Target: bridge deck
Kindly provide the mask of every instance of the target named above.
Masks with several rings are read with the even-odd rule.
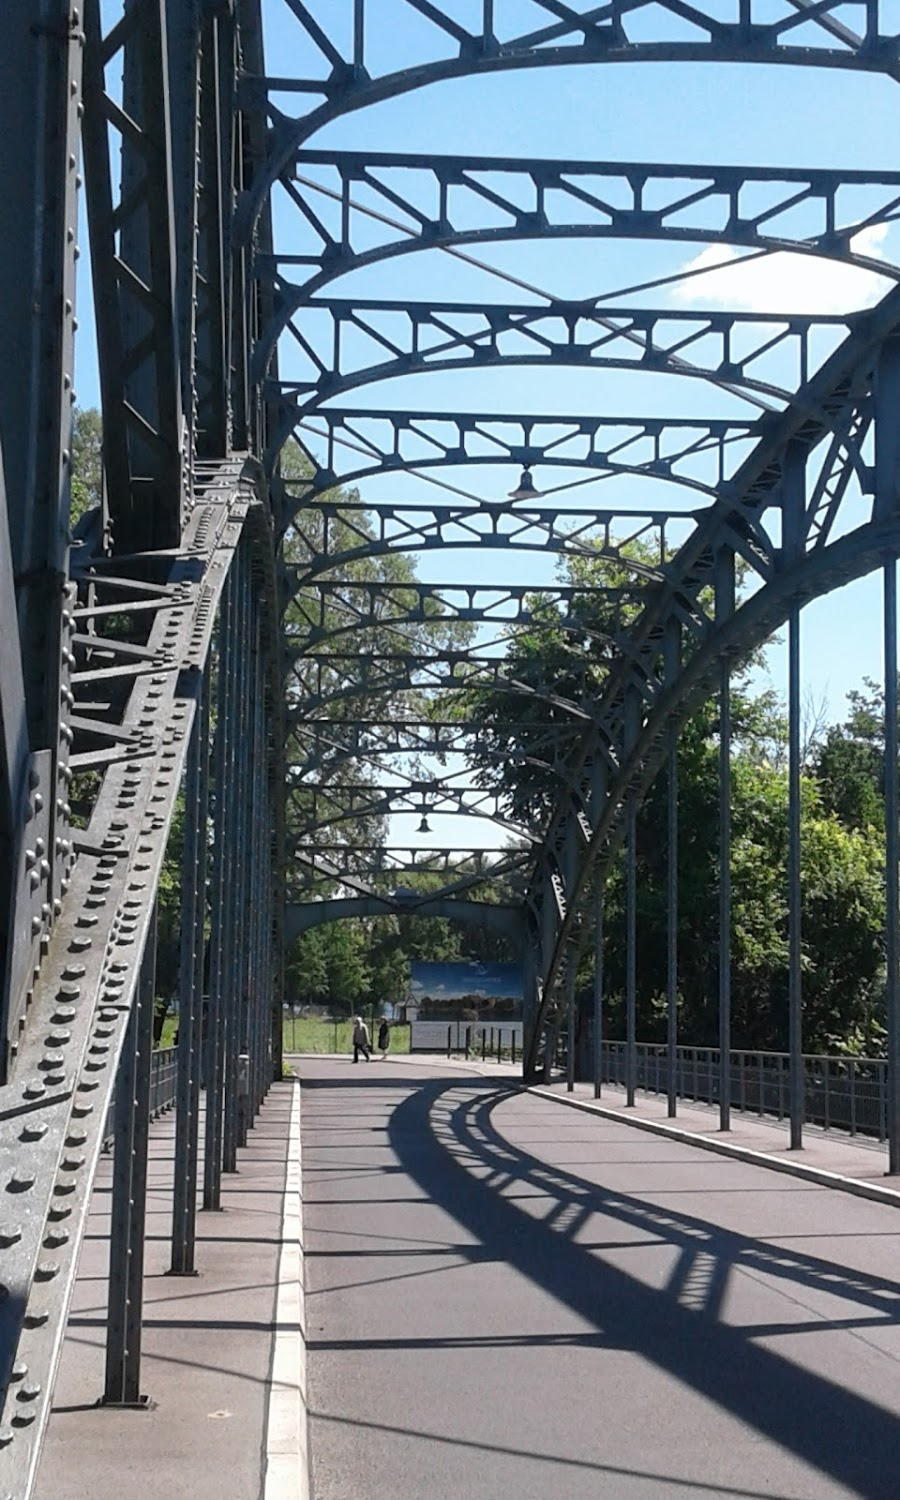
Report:
[[[689,1500],[711,1496],[805,1500],[896,1497],[900,1470],[900,1215],[898,1211],[511,1090],[511,1071],[412,1058],[353,1067],[346,1058],[303,1059],[297,1064],[303,1079],[303,1168],[314,1500],[549,1500]],[[223,1214],[201,1215],[197,1280],[166,1278],[171,1172],[171,1116],[153,1127],[143,1386],[158,1404],[148,1413],[93,1410],[102,1385],[108,1182],[98,1182],[37,1500],[157,1500],[162,1493],[211,1500],[259,1500],[292,1095],[289,1085],[273,1089],[234,1178],[227,1179]],[[832,1138],[811,1145],[818,1164],[877,1178],[884,1160],[877,1151]],[[779,1150],[775,1127],[737,1118],[734,1135],[762,1149]],[[709,1112],[685,1109],[682,1124],[710,1126]],[[645,1101],[640,1114],[660,1114],[658,1102]]]
[[[547,1499],[640,1500],[717,1496],[803,1500],[897,1496],[900,1470],[900,1216],[895,1210],[507,1090],[499,1080],[414,1062],[352,1067],[344,1060],[303,1060],[303,1130],[310,1409],[315,1500]]]

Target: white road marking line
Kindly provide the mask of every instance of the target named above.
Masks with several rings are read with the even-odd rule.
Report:
[[[262,1500],[307,1500],[310,1494],[306,1394],[306,1346],[302,1220],[300,1109],[300,1084],[294,1082],[289,1127],[288,1154],[275,1316],[276,1324],[266,1436],[266,1467]]]

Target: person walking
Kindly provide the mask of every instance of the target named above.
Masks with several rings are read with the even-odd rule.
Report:
[[[390,1045],[390,1027],[386,1018],[382,1018],[379,1029],[378,1036],[378,1046],[382,1055],[380,1060],[385,1061],[387,1057]]]
[[[370,1062],[370,1040],[368,1028],[362,1017],[357,1015],[354,1019],[353,1032],[352,1036],[354,1053],[353,1060],[354,1064],[358,1063],[360,1051],[365,1057],[366,1061]]]

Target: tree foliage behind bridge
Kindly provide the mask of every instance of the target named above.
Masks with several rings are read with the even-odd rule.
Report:
[[[850,695],[848,718],[806,744],[801,798],[804,1049],[877,1053],[883,1050],[884,927],[883,699],[872,683]],[[638,606],[628,601],[628,562],[586,557],[564,566],[564,580],[582,590],[570,605],[535,601],[534,629],[509,643],[509,669],[533,694],[473,693],[467,711],[480,722],[479,742],[500,753],[483,761],[480,777],[496,786],[517,816],[544,819],[565,792],[564,772],[582,753],[585,718],[607,683],[624,631]],[[752,686],[755,659],[736,666],[732,689],[732,1011],[734,1046],[784,1051],[788,1038],[788,966],[786,717],[777,695]],[[686,1044],[718,1045],[718,706],[711,701],[686,725],[679,740],[679,804],[678,947],[679,1039]],[[644,801],[637,820],[637,1033],[642,1040],[663,1040],[666,1025],[667,921],[667,777],[663,770]],[[604,885],[604,974],[608,1035],[623,1036],[626,973],[624,852],[619,851]],[[591,1007],[593,946],[587,941],[579,972],[580,1009]]]

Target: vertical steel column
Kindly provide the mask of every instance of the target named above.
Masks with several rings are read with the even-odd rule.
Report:
[[[719,1102],[720,1130],[730,1130],[731,1092],[731,748],[730,661],[724,656],[720,668],[719,715],[719,1073]],[[717,626],[730,617],[734,609],[734,555],[723,548],[716,559],[715,610]]]
[[[538,938],[532,923],[525,919],[523,923],[523,1039],[522,1057],[523,1079],[526,1081],[535,1074],[528,1072],[528,1059],[531,1053],[535,1023],[539,1002],[538,993]]]
[[[677,1112],[677,1012],[678,990],[678,819],[679,797],[678,774],[678,733],[674,726],[669,728],[667,795],[667,1116],[675,1119]]]
[[[264,634],[261,634],[260,647],[259,762],[260,810],[257,855],[258,868],[259,916],[257,932],[257,1073],[254,1097],[254,1116],[258,1113],[271,1079],[271,1054],[270,1047],[273,986],[268,951],[272,922],[271,902],[272,880],[272,814],[270,784],[271,769],[267,722],[267,690]]]
[[[250,923],[248,931],[246,1041],[243,1049],[249,1056],[248,1095],[241,1100],[241,1135],[243,1140],[255,1118],[260,1097],[262,1031],[261,998],[263,990],[260,965],[263,914],[262,853],[266,822],[265,799],[267,764],[265,752],[265,683],[262,654],[263,604],[258,599],[254,616],[251,701],[253,741],[251,750],[249,880]]]
[[[594,976],[593,999],[593,1053],[594,1097],[599,1098],[601,1094],[603,1028],[603,883],[597,875],[594,893]]]
[[[248,828],[247,792],[250,769],[250,744],[248,718],[249,681],[250,583],[248,559],[242,548],[236,559],[238,609],[234,754],[229,804],[231,810],[229,842],[231,853],[228,893],[229,926],[228,963],[226,974],[225,1006],[227,1015],[225,1066],[225,1100],[223,1124],[223,1172],[234,1173],[237,1169],[238,1113],[238,1056],[241,1044],[244,998],[248,892],[246,887]]]
[[[144,1251],[156,949],[156,910],[155,905],[123,1045],[115,1091],[115,1149],[111,1217],[107,1341],[103,1405],[125,1406],[141,1405],[140,1386]]]
[[[184,847],[182,869],[183,890],[179,990],[179,1011],[171,1261],[170,1274],[195,1275],[195,1227],[198,1168],[200,1083],[203,1017],[203,990],[206,895],[205,891],[210,713],[208,671],[201,675],[186,769]]]
[[[668,730],[667,812],[667,1115],[675,1119],[677,1112],[677,1020],[678,984],[678,870],[679,860],[678,837],[679,788],[678,777],[678,731],[674,723]],[[669,686],[677,676],[680,666],[680,634],[678,624],[667,627],[664,645],[664,680]]]
[[[549,868],[545,868],[543,875],[543,899],[541,911],[541,967],[538,1009],[546,995],[546,976],[548,964],[552,953],[558,928],[559,914],[554,884]],[[553,1005],[548,1004],[547,1040],[545,1054],[545,1080],[549,1082],[556,1059],[556,1040],[559,1030],[558,1016],[551,1027],[549,1020],[549,1011],[555,1008],[554,996],[550,996],[548,1001],[554,1001]]]
[[[637,1062],[636,1011],[637,915],[636,911],[637,805],[634,795],[626,791],[626,1031],[625,1064],[626,1105],[633,1106],[635,1101]],[[634,687],[626,690],[624,709],[624,728],[623,745],[626,762],[638,739],[642,700]]]
[[[574,960],[574,944],[571,944],[566,959],[566,1006],[568,1041],[566,1058],[567,1068],[566,1088],[568,1092],[574,1092],[575,1074],[575,1043],[576,1021],[575,1005],[576,967]]]
[[[630,795],[626,810],[627,841],[626,846],[626,1056],[625,1060],[626,1104],[631,1108],[635,1103],[637,1049],[636,1044],[636,840],[637,812],[635,799]]]
[[[211,924],[209,994],[205,1056],[206,1098],[203,1209],[218,1210],[221,1206],[221,1121],[223,1101],[225,948],[227,936],[226,878],[229,857],[227,814],[234,728],[235,586],[234,561],[223,590],[218,629],[218,681],[214,779],[215,788],[213,869],[211,887]]]
[[[788,813],[789,998],[789,1060],[790,1148],[799,1150],[802,1146],[804,1110],[804,1089],[802,1041],[801,900],[801,780],[800,635],[800,612],[798,603],[793,603],[789,616],[788,665],[789,798]]]
[[[0,68],[0,201],[3,205],[3,232],[0,238],[0,301],[3,345],[0,366],[0,524],[2,528],[2,727],[4,744],[0,754],[0,1080],[17,1051],[33,971],[40,961],[71,865],[68,782],[71,622],[68,545],[75,318],[77,195],[83,42],[82,5],[72,0],[7,0],[3,7]],[[45,858],[28,867],[25,845],[34,849],[36,835],[45,841]]]
[[[256,1111],[256,1081],[260,1033],[258,1012],[260,987],[258,969],[259,936],[261,915],[260,852],[263,824],[263,778],[265,770],[261,731],[263,723],[260,660],[260,614],[258,606],[254,618],[252,635],[250,709],[252,729],[249,790],[249,832],[247,866],[248,922],[246,965],[246,1002],[243,1015],[241,1050],[248,1059],[247,1093],[238,1097],[238,1123],[239,1143],[245,1146],[248,1131]]]
[[[804,1117],[804,1085],[802,1047],[802,958],[801,797],[800,617],[800,604],[794,599],[789,613],[788,660],[788,848],[787,871],[789,974],[789,1013],[788,1022],[790,1149],[801,1149]],[[782,554],[787,565],[796,565],[802,558],[806,532],[806,450],[800,442],[793,440],[784,456],[782,472]]]
[[[567,1092],[574,1092],[575,1077],[577,1019],[576,996],[578,957],[578,943],[574,936],[569,941],[566,957],[566,1005],[569,1042],[567,1050]],[[572,905],[577,878],[579,833],[573,806],[567,823],[564,856],[565,901],[567,911]]]
[[[897,592],[896,560],[891,558],[884,567],[885,794],[886,862],[886,914],[885,937],[886,959],[888,1173],[900,1174],[900,878],[897,873],[900,856],[900,797],[898,793],[898,727]]]

